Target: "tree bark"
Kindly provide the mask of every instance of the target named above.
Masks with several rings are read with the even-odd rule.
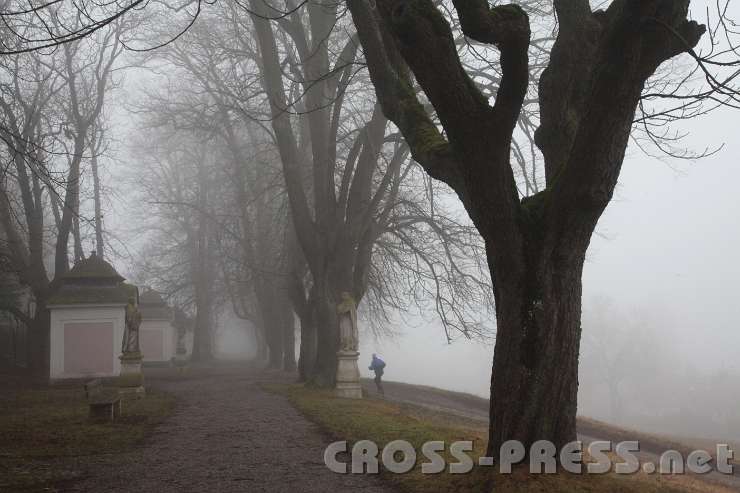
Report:
[[[308,317],[300,317],[300,349],[298,365],[299,381],[303,382],[307,382],[313,377],[315,364],[317,356],[317,332],[313,316]]]
[[[496,458],[502,444],[508,440],[518,440],[525,444],[531,444],[538,440],[549,440],[559,448],[576,438],[576,421],[578,381],[578,363],[581,332],[581,304],[582,288],[581,277],[586,248],[582,245],[561,245],[560,250],[569,253],[557,262],[542,261],[543,249],[527,243],[521,264],[524,268],[519,279],[504,289],[496,289],[496,307],[497,329],[491,380],[490,427],[487,453]]]
[[[271,311],[270,320],[267,326],[266,342],[269,350],[268,363],[268,367],[271,369],[283,369],[283,354],[284,348],[283,341],[284,329],[280,319],[282,318],[276,311],[276,307],[273,306]]]
[[[269,357],[269,349],[266,342],[265,331],[264,325],[260,323],[261,324],[255,324],[254,329],[254,335],[256,347],[256,354],[255,359],[259,365],[266,365],[268,361]]]
[[[327,286],[319,286],[317,290],[316,309],[316,358],[312,374],[309,383],[319,387],[333,387],[336,380],[337,360],[337,352],[339,348],[339,334],[338,319],[336,311],[336,298],[329,293]]]
[[[94,208],[95,220],[94,219],[96,242],[95,248],[98,258],[104,258],[105,249],[103,231],[103,220],[101,198],[101,187],[99,175],[97,135],[95,135],[91,144],[92,155],[91,160],[91,168],[93,180]]]
[[[194,253],[191,257],[193,262],[196,311],[195,333],[191,360],[197,362],[207,362],[213,359],[212,335],[213,331],[212,296],[211,283],[212,279],[211,268],[212,267],[209,237],[209,219],[207,215],[208,198],[209,190],[207,169],[202,160],[198,165],[198,224],[195,242],[193,246]]]
[[[27,361],[32,374],[47,377],[49,376],[50,366],[50,313],[46,306],[45,300],[37,301],[36,312],[31,324],[27,328]]]
[[[283,364],[282,366],[284,371],[289,372],[294,372],[297,367],[295,355],[295,318],[293,312],[289,310],[285,310],[283,313]]]
[[[76,214],[73,220],[73,241],[74,263],[78,262],[84,258],[84,251],[82,245],[81,233],[80,228],[79,213]],[[79,211],[79,204],[78,209]]]

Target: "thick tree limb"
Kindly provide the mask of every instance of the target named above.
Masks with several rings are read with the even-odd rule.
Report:
[[[590,70],[592,77],[589,83],[588,97],[582,102],[576,126],[572,135],[572,146],[557,175],[552,177],[552,210],[551,218],[556,235],[578,235],[583,242],[588,241],[598,219],[611,198],[619,176],[637,105],[646,81],[660,64],[682,52],[692,49],[698,42],[706,28],[686,19],[689,0],[671,1],[655,0],[640,2],[632,0],[620,0],[612,3],[606,13],[596,13],[603,28]],[[684,33],[678,44],[673,30]],[[673,29],[667,29],[655,23],[656,19]]]
[[[303,185],[301,162],[295,137],[287,110],[287,102],[283,86],[282,77],[275,38],[269,21],[252,13],[252,18],[260,49],[263,66],[264,87],[269,97],[272,116],[272,123],[281,156],[286,184],[297,235],[309,263],[318,261],[318,241]],[[258,14],[264,7],[259,0],[251,0],[251,6]]]
[[[348,0],[348,4],[361,41],[379,102],[386,116],[397,125],[408,142],[412,155],[432,177],[444,182],[460,193],[463,189],[462,178],[450,145],[441,134],[415,95],[411,81],[394,47],[386,48],[386,43],[393,43],[392,39],[379,22],[376,12],[369,8],[365,0]]]

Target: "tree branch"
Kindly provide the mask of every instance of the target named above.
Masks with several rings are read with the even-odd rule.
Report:
[[[432,177],[444,182],[460,193],[463,189],[462,178],[459,172],[459,165],[454,156],[450,145],[442,135],[417,98],[409,76],[389,33],[385,31],[374,10],[370,9],[364,0],[348,0],[348,4],[364,50],[366,59],[379,102],[386,116],[397,125],[408,142],[412,155]]]

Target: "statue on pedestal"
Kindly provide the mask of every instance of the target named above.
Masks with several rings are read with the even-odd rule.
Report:
[[[172,324],[176,331],[176,352],[172,363],[181,370],[179,371],[184,371],[184,367],[187,365],[187,354],[186,339],[185,341],[187,330],[187,317],[181,308],[175,308],[174,313],[174,317]]]
[[[140,397],[145,394],[142,369],[142,356],[139,344],[139,330],[142,318],[137,306],[136,301],[134,297],[129,297],[125,312],[125,324],[122,349],[121,362],[121,373],[118,380],[119,393]]]
[[[341,296],[343,301],[337,306],[337,311],[339,319],[340,339],[340,350],[356,352],[359,346],[359,338],[357,320],[356,304],[350,293],[343,292]]]
[[[139,329],[142,319],[141,314],[135,304],[135,298],[129,297],[125,313],[125,326],[123,339],[122,352],[124,353],[136,353],[140,352],[139,341]]]
[[[360,375],[357,361],[359,354],[359,338],[357,320],[356,303],[350,293],[344,292],[341,296],[341,300],[337,307],[340,342],[337,354],[337,368],[335,393],[340,397],[349,398],[362,398],[362,389],[360,385]]]

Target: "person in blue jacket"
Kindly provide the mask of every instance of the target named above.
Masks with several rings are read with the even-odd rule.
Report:
[[[373,354],[369,370],[374,371],[375,375],[374,381],[379,393],[384,396],[384,391],[381,380],[383,375],[386,364],[382,359],[375,354]]]

